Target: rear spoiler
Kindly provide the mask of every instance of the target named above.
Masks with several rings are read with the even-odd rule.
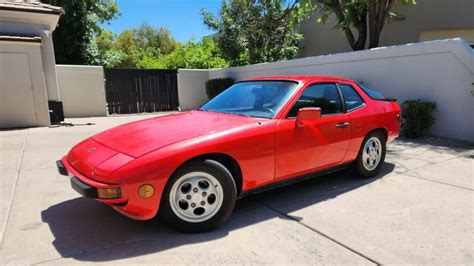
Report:
[[[397,102],[398,100],[398,98],[392,97],[388,97],[380,100],[384,101],[393,102]]]

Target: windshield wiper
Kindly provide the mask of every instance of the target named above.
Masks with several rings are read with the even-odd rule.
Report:
[[[234,113],[228,113],[226,114],[231,114],[240,116],[249,117],[253,117],[251,116],[246,114]]]
[[[217,111],[213,109],[207,109],[207,110],[199,108],[198,110],[197,108],[198,111],[211,112],[223,114],[228,114],[241,116],[248,117],[254,117],[246,114],[245,114],[230,112],[221,111]]]
[[[201,108],[197,109],[198,111],[209,112],[216,112],[214,110],[210,109],[202,109]]]

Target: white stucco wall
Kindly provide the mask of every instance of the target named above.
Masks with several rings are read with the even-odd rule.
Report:
[[[209,70],[178,69],[178,93],[180,108],[181,111],[184,111],[199,108],[200,106],[208,101],[208,97],[206,93],[205,83],[209,78]]]
[[[8,42],[0,42],[0,128],[39,126],[50,126],[47,95],[44,77],[40,43]]]
[[[438,106],[436,115],[437,121],[431,130],[430,134],[463,140],[474,141],[474,96],[470,93],[474,88],[471,84],[474,80],[474,51],[461,39],[451,39],[446,40],[379,48],[370,50],[304,58],[278,62],[214,70],[209,70],[209,79],[224,77],[231,77],[237,80],[251,77],[269,75],[330,75],[344,77],[355,80],[380,91],[387,96],[399,97],[400,101],[418,98],[435,101]],[[187,91],[193,88],[204,87],[204,80],[205,74],[201,72],[199,80],[187,80],[180,84],[180,91]],[[195,99],[195,104],[187,104],[191,106],[196,106],[202,103],[202,97]],[[193,92],[199,95],[206,94],[203,88],[201,93]]]
[[[66,118],[79,117],[106,116],[107,114],[105,92],[105,87],[103,69],[101,66],[89,66],[67,65],[56,65],[59,92],[63,103],[64,114]]]

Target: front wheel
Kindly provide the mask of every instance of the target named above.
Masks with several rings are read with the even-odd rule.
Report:
[[[213,160],[201,160],[188,163],[181,167],[170,179],[164,191],[160,208],[160,216],[171,226],[180,231],[189,232],[202,232],[211,230],[225,222],[232,212],[236,201],[236,186],[233,178],[228,169],[218,162]]]
[[[359,175],[363,177],[370,177],[374,176],[378,174],[384,162],[386,153],[386,142],[385,138],[383,134],[379,132],[373,132],[368,134],[364,140],[356,160],[354,164],[354,168]]]

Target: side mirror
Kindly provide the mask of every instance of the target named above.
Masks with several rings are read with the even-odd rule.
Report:
[[[314,121],[318,120],[321,116],[321,108],[317,107],[307,107],[299,109],[296,119],[296,124],[299,128],[300,127],[304,126],[304,121]]]

